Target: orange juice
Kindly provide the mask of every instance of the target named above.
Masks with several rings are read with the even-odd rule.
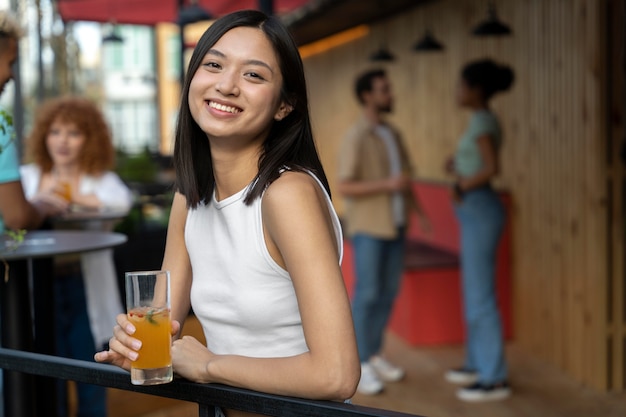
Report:
[[[136,361],[132,362],[132,367],[138,369],[151,369],[167,367],[171,365],[171,333],[170,310],[163,308],[140,307],[132,309],[128,313],[129,319],[137,329],[133,336],[142,342],[142,348],[138,351],[139,355]]]
[[[60,186],[61,190],[59,191],[58,195],[67,201],[70,202],[72,201],[72,195],[71,184],[68,182],[60,182]]]

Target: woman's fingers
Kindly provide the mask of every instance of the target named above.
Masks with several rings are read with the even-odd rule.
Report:
[[[107,363],[117,366],[124,369],[129,370],[131,365],[131,361],[115,352],[111,350],[107,350],[109,351],[104,351],[98,352],[94,355],[94,359],[96,362]]]
[[[131,336],[118,325],[114,329],[114,336],[111,340],[109,344],[109,349],[114,351],[131,360],[132,361],[136,360],[138,356],[138,352],[142,346],[142,342],[139,340]]]
[[[131,335],[135,333],[136,329],[132,322],[129,320],[127,315],[125,314],[118,314],[116,318],[116,321],[121,331],[122,328],[127,334]],[[114,334],[116,329],[114,327]]]
[[[141,341],[131,336],[136,330],[134,325],[130,322],[125,314],[121,314],[116,317],[117,324],[113,330],[113,336],[109,342],[109,350],[96,353],[94,357],[95,361],[110,363],[128,370],[132,362],[136,360],[139,354],[138,352],[141,348]]]
[[[193,337],[187,335],[175,341],[172,346],[172,362],[175,372],[181,376],[192,381],[200,383],[206,383],[211,382],[209,375],[206,373],[207,365],[213,355],[203,344]]]
[[[171,332],[172,336],[176,336],[179,332],[181,328],[180,322],[179,322],[176,320],[172,320],[171,323]]]
[[[132,361],[118,352],[110,346],[115,346],[119,343],[115,337],[112,337],[109,341],[109,350],[102,351],[98,352],[94,355],[94,360],[97,362],[108,363],[119,367],[124,369],[129,370],[131,365]]]
[[[136,328],[128,318],[126,314],[121,314],[116,317],[117,324],[113,330],[113,336],[109,341],[109,350],[98,352],[94,355],[94,359],[98,362],[109,363],[120,367],[129,371],[131,365],[137,358],[142,345],[141,341],[131,336],[135,333]],[[172,335],[176,335],[180,330],[181,326],[178,321],[172,319]]]

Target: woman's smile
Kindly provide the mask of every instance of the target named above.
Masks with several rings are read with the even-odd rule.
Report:
[[[213,100],[208,100],[208,106],[212,109],[214,109],[220,112],[220,113],[224,113],[237,114],[243,111],[243,110],[237,107],[231,105],[223,104],[217,102]]]

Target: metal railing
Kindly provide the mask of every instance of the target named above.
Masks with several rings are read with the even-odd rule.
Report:
[[[337,402],[309,400],[269,394],[217,384],[199,384],[177,377],[172,383],[152,386],[137,386],[131,384],[129,373],[115,366],[65,358],[4,348],[0,348],[0,368],[6,370],[91,384],[197,403],[200,417],[212,417],[216,406],[228,409],[234,409],[271,416],[284,417],[407,417],[415,415]]]

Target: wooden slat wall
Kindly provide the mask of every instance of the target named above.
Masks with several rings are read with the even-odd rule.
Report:
[[[319,54],[305,57],[314,130],[331,185],[335,184],[339,140],[360,112],[352,91],[355,74],[378,65],[368,62],[367,56],[385,42],[398,59],[386,65],[395,88],[396,105],[392,120],[403,130],[420,178],[447,181],[442,167],[466,125],[468,114],[454,105],[455,86],[460,69],[467,60],[488,56],[511,65],[516,70],[516,82],[512,90],[493,99],[493,109],[501,116],[506,140],[502,155],[502,174],[496,185],[512,191],[513,253],[515,340],[527,350],[561,367],[577,380],[600,389],[624,389],[624,373],[610,372],[617,363],[623,370],[624,358],[623,296],[613,296],[614,316],[620,314],[620,325],[609,326],[607,308],[609,283],[624,293],[617,257],[623,255],[623,225],[609,238],[608,213],[622,207],[609,206],[608,167],[609,128],[607,124],[607,10],[612,0],[501,0],[495,2],[500,18],[511,25],[515,35],[503,38],[478,38],[470,35],[471,28],[486,17],[487,0],[441,0],[425,3],[395,18],[372,25],[367,36]],[[428,26],[447,49],[441,53],[415,53],[410,49]],[[344,208],[338,194],[334,199],[340,214]],[[613,331],[621,341],[608,341]],[[611,189],[621,197],[621,185]],[[608,254],[618,249],[622,252],[612,257]]]
[[[626,105],[626,87],[624,83],[626,74],[626,33],[624,27],[624,20],[626,16],[626,6],[622,0],[608,1],[610,21],[609,31],[610,74],[609,95],[610,114],[609,125],[611,145],[607,157],[610,165],[608,186],[611,193],[611,219],[610,223],[611,265],[610,281],[607,291],[607,312],[609,328],[607,361],[610,367],[609,386],[624,389],[626,386],[626,279],[624,258],[626,254],[625,242],[626,186],[625,160],[621,157],[622,147],[626,146],[626,134],[624,126],[624,120]]]

